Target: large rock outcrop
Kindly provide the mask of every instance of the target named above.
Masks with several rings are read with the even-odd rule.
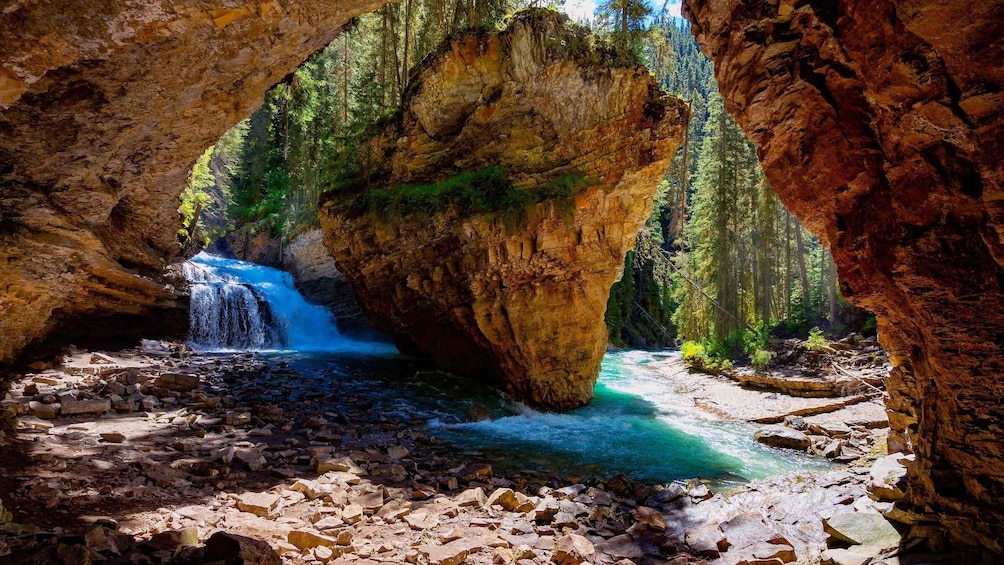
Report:
[[[1004,530],[1004,353],[1004,158],[1004,3],[1000,0],[887,0],[797,1],[687,0],[685,12],[704,51],[714,59],[716,75],[729,109],[757,145],[766,174],[786,205],[831,247],[845,296],[879,314],[881,339],[895,367],[888,383],[890,421],[896,430],[889,447],[916,451],[906,503],[916,511],[914,535],[932,536],[931,520],[941,523],[955,544],[981,544],[995,552],[1004,551],[1000,535]]]
[[[185,310],[176,293],[159,275],[178,252],[178,198],[194,160],[228,128],[260,106],[264,92],[333,39],[349,19],[383,4],[376,0],[249,2],[231,0],[209,4],[194,0],[140,0],[128,3],[81,0],[7,1],[0,14],[0,200],[0,363],[12,360],[31,343],[86,316],[150,313],[159,308]]]
[[[365,147],[372,161],[365,171],[379,170],[382,186],[437,181],[487,166],[504,166],[516,186],[531,192],[556,177],[573,171],[594,182],[568,202],[548,201],[529,206],[515,227],[499,213],[464,215],[454,207],[433,214],[384,219],[370,213],[354,213],[347,205],[329,204],[320,215],[326,243],[376,327],[416,346],[446,370],[498,382],[513,395],[538,407],[565,408],[589,401],[606,345],[604,314],[609,288],[622,272],[624,256],[650,212],[655,190],[681,138],[688,116],[682,102],[664,97],[644,66],[616,63],[612,54],[595,47],[589,32],[553,12],[534,10],[517,15],[506,30],[495,35],[462,37],[445,46],[416,76],[402,115]]]

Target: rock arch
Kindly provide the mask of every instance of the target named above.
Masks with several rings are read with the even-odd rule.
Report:
[[[766,0],[762,2],[688,0],[688,14],[707,53],[716,61],[716,72],[730,109],[759,147],[766,173],[788,206],[833,248],[847,296],[881,314],[883,339],[895,362],[889,408],[899,444],[917,450],[909,498],[919,515],[918,534],[931,534],[927,519],[938,520],[954,538],[1002,551],[1004,483],[1004,355],[1004,205],[1002,199],[1004,140],[1004,2],[960,0],[935,4],[918,0]],[[157,277],[175,253],[176,203],[186,174],[200,151],[259,105],[265,90],[330,41],[351,17],[379,7],[381,0],[227,2],[212,11],[196,0],[144,0],[127,4],[47,0],[9,3],[0,15],[0,244],[0,360],[8,361],[64,321],[87,313],[140,313],[171,306],[177,297]]]

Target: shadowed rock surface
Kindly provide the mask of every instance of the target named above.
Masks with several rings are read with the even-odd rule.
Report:
[[[654,193],[687,124],[686,108],[676,99],[665,98],[644,66],[610,63],[611,55],[592,46],[589,32],[550,11],[530,11],[517,16],[505,31],[489,36],[469,36],[454,41],[420,71],[401,118],[387,127],[365,147],[375,167],[383,167],[387,186],[444,180],[458,173],[498,165],[508,170],[515,185],[532,191],[558,176],[574,172],[594,183],[572,198],[530,205],[515,227],[500,212],[466,216],[453,207],[440,212],[385,219],[335,202],[321,211],[326,243],[378,330],[406,338],[446,371],[495,380],[516,397],[537,406],[566,409],[589,401],[608,339],[603,319],[610,287],[621,274],[626,253],[651,210]]]
[[[1004,205],[1002,157],[1004,147],[1004,2],[965,0],[935,3],[919,1],[753,2],[687,0],[685,11],[704,50],[715,62],[715,72],[728,108],[757,146],[767,177],[786,205],[832,248],[845,297],[879,314],[881,339],[895,368],[888,382],[892,450],[915,450],[906,505],[920,514],[914,535],[935,536],[930,520],[941,521],[954,544],[981,544],[997,552],[1004,551],[999,534],[1004,528],[1004,442],[1002,438],[1004,346]]]

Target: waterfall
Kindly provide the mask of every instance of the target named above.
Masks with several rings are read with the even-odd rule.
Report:
[[[189,341],[200,349],[253,350],[284,349],[309,350],[326,350],[343,348],[351,343],[340,336],[330,313],[322,307],[308,303],[295,288],[290,274],[279,270],[242,261],[215,256],[202,252],[184,264],[183,269],[190,286],[191,299]]]

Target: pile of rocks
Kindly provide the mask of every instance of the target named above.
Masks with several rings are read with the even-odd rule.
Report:
[[[31,465],[12,474],[18,486],[4,495],[16,521],[37,524],[0,529],[0,554],[45,564],[50,557],[87,556],[93,562],[169,563],[234,562],[238,553],[245,563],[355,564],[613,564],[694,563],[779,565],[819,557],[827,548],[825,527],[843,533],[848,527],[833,517],[849,511],[893,511],[868,497],[866,484],[875,483],[875,492],[895,492],[896,478],[871,479],[867,470],[776,477],[717,495],[699,480],[644,486],[619,477],[604,479],[543,476],[529,471],[497,476],[489,463],[429,436],[420,415],[373,413],[369,402],[346,391],[331,395],[332,383],[304,378],[283,362],[240,355],[183,358],[168,347],[166,356],[138,352],[106,358],[79,352],[62,369],[27,375],[15,383],[2,404],[20,439],[38,440],[8,445]],[[86,402],[94,410],[66,413],[63,406]],[[33,403],[61,406],[44,414]]]
[[[755,433],[754,439],[763,444],[773,447],[802,451],[839,462],[852,463],[874,453],[876,445],[882,446],[888,433],[888,427],[871,428],[866,425],[850,425],[838,419],[823,417],[813,417],[787,416],[782,425],[772,425],[761,428]]]

